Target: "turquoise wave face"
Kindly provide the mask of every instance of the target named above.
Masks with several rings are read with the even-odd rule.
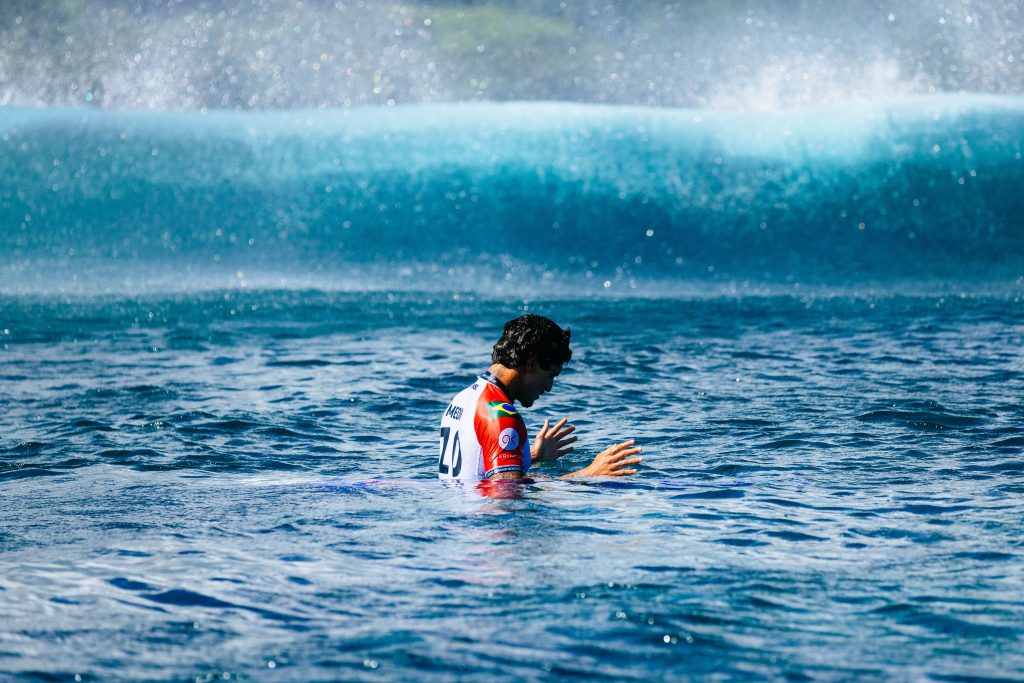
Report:
[[[870,107],[750,113],[555,104],[473,104],[287,113],[173,113],[103,112],[66,109],[0,109],[0,266],[8,281],[58,282],[87,277],[143,281],[161,271],[185,286],[205,273],[260,274],[269,279],[313,277],[365,286],[442,287],[452,277],[489,288],[511,281],[634,283],[638,280],[682,281],[711,277],[838,282],[869,278],[1018,277],[1024,264],[1024,97],[941,96]]]

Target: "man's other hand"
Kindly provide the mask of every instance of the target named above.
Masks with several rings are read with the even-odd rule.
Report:
[[[642,463],[642,458],[634,457],[642,451],[642,447],[632,447],[635,441],[629,440],[610,447],[598,454],[590,465],[583,469],[565,476],[569,477],[620,476],[627,476],[635,474],[638,470],[630,467]]]
[[[574,436],[569,436],[576,428],[571,425],[567,425],[567,418],[563,418],[552,427],[549,427],[549,420],[545,420],[544,425],[540,430],[531,446],[531,459],[532,463],[551,462],[574,450],[570,445],[578,439]]]

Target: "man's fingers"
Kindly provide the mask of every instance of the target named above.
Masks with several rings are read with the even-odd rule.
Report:
[[[556,448],[560,448],[566,445],[576,442],[578,439],[578,437],[567,437],[569,438],[555,439]]]
[[[554,433],[553,437],[557,439],[562,438],[575,431],[575,426],[571,425]]]
[[[565,455],[574,451],[574,447],[569,447],[558,450],[555,455],[556,458],[561,457]]]
[[[626,448],[632,446],[635,442],[635,440],[630,440],[614,445],[606,449],[604,452],[609,455],[614,455]]]
[[[539,431],[537,437],[538,440],[543,440],[547,431],[549,427],[549,420],[545,419],[543,427]]]
[[[630,476],[635,474],[638,470],[634,468],[626,469],[629,466],[633,466],[638,465],[642,462],[642,458],[632,458],[632,459],[620,461],[612,465],[613,469],[610,473],[611,476]]]
[[[624,450],[609,456],[608,461],[612,463],[620,462],[624,459],[642,452],[641,446]]]

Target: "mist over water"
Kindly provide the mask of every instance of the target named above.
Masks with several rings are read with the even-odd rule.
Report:
[[[142,0],[135,2],[6,2],[0,10],[0,104],[145,109],[269,109],[330,108],[476,100],[551,100],[675,107],[762,109],[876,100],[911,94],[974,92],[1019,95],[1024,85],[1024,10],[1018,2],[979,0],[834,3],[736,0],[677,3],[588,1],[555,3],[526,0],[495,3],[455,2],[391,3],[263,0],[239,6],[193,0]]]

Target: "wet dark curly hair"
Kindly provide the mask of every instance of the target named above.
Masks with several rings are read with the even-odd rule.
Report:
[[[493,363],[499,363],[509,368],[522,368],[530,358],[536,358],[540,366],[546,370],[569,361],[573,355],[569,346],[571,332],[569,328],[563,330],[553,321],[543,316],[535,314],[527,314],[505,323],[502,336],[494,345],[491,357]]]

